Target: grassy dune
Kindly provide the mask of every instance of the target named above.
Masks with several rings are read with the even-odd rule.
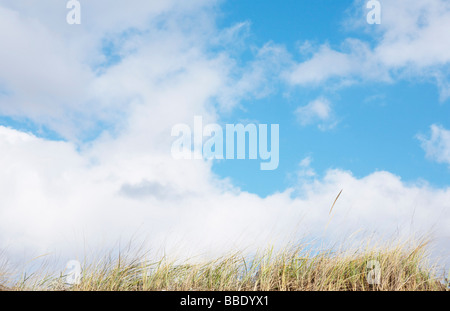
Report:
[[[371,247],[367,246],[356,251],[312,251],[303,246],[288,246],[276,252],[271,248],[252,256],[245,256],[240,252],[202,263],[191,264],[165,258],[153,262],[146,260],[144,256],[132,256],[121,254],[114,259],[110,257],[91,263],[84,263],[80,283],[72,286],[65,284],[66,278],[64,274],[57,275],[46,272],[24,277],[12,284],[7,282],[8,273],[0,271],[0,281],[4,282],[0,289],[7,290],[61,290],[84,291],[173,291],[184,290],[217,291],[350,291],[436,291],[447,290],[448,280],[443,272],[430,262],[427,251],[428,242],[422,241],[418,243],[391,244],[380,247]],[[377,261],[380,274],[379,284],[368,284],[368,265],[370,261]]]

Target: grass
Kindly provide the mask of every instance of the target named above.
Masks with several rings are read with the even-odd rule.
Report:
[[[440,275],[437,266],[429,262],[428,243],[423,240],[418,242],[398,243],[389,243],[380,247],[360,246],[354,250],[341,250],[313,251],[305,245],[289,245],[279,251],[269,248],[252,256],[246,256],[241,252],[235,253],[201,263],[192,263],[192,259],[181,262],[164,257],[156,261],[150,261],[143,255],[134,256],[121,253],[115,257],[110,256],[90,263],[83,263],[80,283],[72,286],[65,284],[66,276],[62,274],[56,275],[46,271],[27,276],[22,276],[20,281],[5,283],[8,275],[0,270],[0,282],[4,282],[0,289],[7,290],[59,290],[82,291],[177,291],[185,290],[206,291],[387,291],[446,291],[448,282],[444,274]],[[378,284],[368,284],[368,265],[370,261],[377,263],[381,277]]]

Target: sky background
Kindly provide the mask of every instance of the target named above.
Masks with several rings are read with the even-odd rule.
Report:
[[[315,239],[331,243],[374,236],[379,240],[429,234],[435,239],[434,250],[448,262],[450,247],[450,34],[450,2],[442,0],[381,1],[381,25],[368,25],[366,1],[260,1],[253,0],[131,1],[81,1],[81,25],[67,25],[65,1],[0,1],[0,198],[0,247],[10,259],[50,253],[66,258],[81,258],[90,249],[109,248],[129,239],[146,240],[147,246],[187,255],[200,253],[217,254],[236,247],[254,249],[273,243],[280,245],[287,237]],[[192,124],[196,115],[201,115],[206,123],[280,124],[280,161],[277,171],[260,171],[260,160],[176,161],[171,157],[171,128],[178,123]],[[334,209],[333,219],[327,227],[330,206],[341,189],[342,193]]]

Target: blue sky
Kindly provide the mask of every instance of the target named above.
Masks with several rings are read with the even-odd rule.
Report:
[[[313,157],[313,166],[320,175],[330,168],[339,168],[352,171],[355,175],[361,177],[378,170],[387,170],[401,177],[405,181],[415,181],[423,179],[436,186],[447,186],[449,181],[449,172],[446,166],[426,159],[417,134],[429,134],[429,125],[436,122],[446,127],[449,122],[450,109],[448,104],[439,102],[436,87],[428,83],[412,82],[400,82],[393,85],[376,84],[353,87],[332,95],[335,111],[340,120],[339,124],[331,130],[323,131],[314,126],[301,127],[293,115],[296,105],[306,104],[315,97],[298,90],[291,100],[275,95],[261,101],[256,100],[248,104],[246,112],[238,112],[231,118],[244,118],[255,117],[263,123],[279,123],[281,128],[280,149],[280,165],[278,171],[258,172],[258,164],[240,163],[234,161],[222,162],[215,167],[215,171],[224,176],[229,174],[247,190],[266,195],[275,190],[279,191],[289,186],[291,181],[286,177],[288,173],[296,170],[300,159],[307,157]]]
[[[289,50],[293,50],[297,48],[297,44],[304,40],[314,40],[323,41],[327,40],[331,43],[339,43],[344,37],[341,27],[347,14],[347,10],[352,7],[354,1],[331,1],[327,0],[311,1],[300,1],[288,0],[281,3],[277,3],[270,1],[239,1],[233,0],[223,2],[222,17],[224,18],[219,20],[225,24],[235,22],[248,21],[251,23],[252,33],[251,39],[257,44],[263,44],[268,41],[273,40],[278,43],[286,45]]]
[[[335,244],[348,238],[375,234],[382,238],[433,233],[440,250],[449,252],[450,239],[450,63],[450,5],[444,0],[381,1],[381,24],[368,25],[366,1],[257,1],[217,0],[123,1],[111,6],[108,0],[81,1],[81,25],[68,25],[64,1],[44,0],[30,4],[27,0],[0,1],[0,93],[0,197],[0,249],[7,249],[9,256],[56,254],[68,259],[78,258],[88,242],[95,250],[138,236],[152,248],[170,250],[187,256],[208,252],[216,254],[238,247],[258,248],[298,232],[296,237],[313,236]],[[192,126],[195,116],[203,116],[204,123],[233,124],[280,124],[279,169],[261,172],[259,160],[176,160],[171,155],[172,127],[181,123]],[[340,190],[344,189],[334,209],[333,221],[328,223],[331,204]]]
[[[450,109],[449,100],[440,100],[439,91],[433,81],[419,77],[386,83],[374,81],[364,82],[337,90],[327,83],[312,87],[280,87],[266,98],[246,100],[244,104],[245,110],[239,109],[226,118],[227,122],[243,119],[256,119],[263,123],[277,123],[281,125],[280,167],[277,171],[258,172],[258,163],[226,161],[216,165],[213,170],[222,176],[229,176],[245,190],[264,195],[283,190],[294,182],[289,176],[289,172],[296,171],[300,160],[311,156],[316,172],[321,175],[330,168],[339,168],[352,171],[358,178],[379,170],[390,171],[408,182],[423,180],[435,186],[447,186],[450,180],[448,168],[427,159],[416,135],[429,133],[430,124],[437,123],[448,128],[450,121]],[[374,46],[379,38],[376,33],[378,25],[372,25],[374,35],[368,36],[365,29],[347,30],[344,24],[353,5],[352,1],[325,1],[284,1],[280,3],[269,1],[229,1],[223,4],[223,18],[221,24],[231,24],[235,22],[248,21],[250,26],[248,41],[250,50],[252,45],[261,45],[270,41],[284,46],[294,59],[302,59],[299,48],[305,40],[318,44],[328,43],[332,46],[339,46],[346,37],[359,38]],[[333,129],[322,131],[314,123],[304,127],[299,125],[294,112],[296,107],[304,105],[320,96],[326,96],[330,98],[338,123]],[[243,55],[245,62],[246,56],[247,50]]]

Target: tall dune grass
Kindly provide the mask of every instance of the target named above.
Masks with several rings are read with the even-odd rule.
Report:
[[[438,291],[447,290],[448,280],[435,264],[429,262],[428,243],[423,241],[398,244],[390,243],[381,247],[366,246],[353,250],[339,250],[315,251],[303,245],[289,245],[278,251],[270,248],[251,256],[239,252],[201,263],[192,263],[188,260],[183,262],[162,258],[156,261],[147,260],[145,256],[128,255],[122,253],[115,257],[110,256],[90,263],[84,262],[80,284],[65,285],[65,274],[54,275],[46,270],[0,287],[4,290],[59,290],[82,291],[174,291],[188,290],[209,291],[383,291]],[[379,284],[368,284],[368,262],[376,260],[379,264],[381,275]],[[6,271],[0,272],[0,281],[5,282]]]

